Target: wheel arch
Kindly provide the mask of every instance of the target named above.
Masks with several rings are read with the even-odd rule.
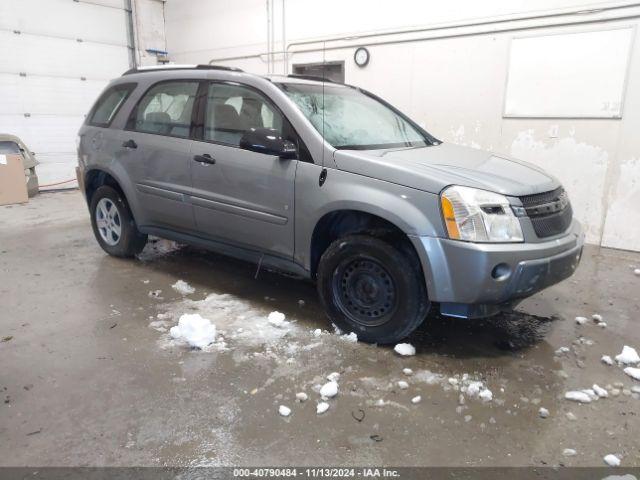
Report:
[[[135,220],[138,220],[137,207],[133,201],[132,203],[133,194],[127,192],[129,189],[124,182],[123,182],[112,172],[102,168],[91,168],[84,174],[84,193],[88,205],[91,205],[92,197],[96,190],[102,186],[109,186],[113,188],[121,194],[127,203]]]
[[[354,234],[365,234],[380,238],[399,246],[410,255],[414,255],[424,279],[424,274],[418,253],[406,232],[394,222],[377,214],[356,208],[345,208],[330,211],[324,214],[315,224],[310,243],[309,257],[311,278],[315,279],[320,259],[331,243],[340,238]]]

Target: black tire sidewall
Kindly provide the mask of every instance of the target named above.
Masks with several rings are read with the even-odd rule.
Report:
[[[96,190],[91,199],[90,206],[91,225],[95,236],[102,249],[109,254],[113,256],[124,257],[131,257],[140,252],[146,242],[146,235],[140,234],[134,220],[127,203],[118,191],[108,186],[102,186]],[[121,221],[121,237],[116,245],[108,245],[103,239],[97,227],[96,214],[96,208],[99,202],[102,198],[107,198],[112,201],[118,210]]]
[[[318,271],[317,286],[321,301],[331,321],[343,331],[356,333],[361,341],[384,344],[397,342],[408,335],[424,321],[429,308],[429,304],[420,267],[416,264],[417,256],[408,255],[404,252],[377,238],[365,235],[353,235],[336,240],[330,245],[321,258]],[[339,265],[347,259],[366,258],[372,258],[382,264],[395,283],[397,299],[397,306],[391,319],[383,325],[371,327],[360,325],[347,318],[337,304],[334,293],[334,276]]]

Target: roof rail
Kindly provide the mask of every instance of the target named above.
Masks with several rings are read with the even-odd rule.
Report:
[[[317,81],[338,84],[342,84],[339,82],[337,82],[328,78],[324,77],[310,75],[298,74],[288,74],[287,77],[292,78],[307,80]]]
[[[220,70],[225,71],[244,72],[241,69],[233,67],[214,65],[201,64],[197,65],[176,65],[166,64],[168,65],[163,65],[143,67],[132,68],[123,73],[123,76],[138,73],[144,73],[161,71],[182,70]]]

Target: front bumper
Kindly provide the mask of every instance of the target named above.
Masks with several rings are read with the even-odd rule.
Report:
[[[431,237],[412,237],[422,263],[429,299],[439,303],[443,314],[462,317],[482,317],[497,313],[503,305],[514,303],[571,276],[579,264],[584,242],[584,236],[580,224],[574,220],[569,230],[558,238],[537,243],[487,244],[474,243]]]

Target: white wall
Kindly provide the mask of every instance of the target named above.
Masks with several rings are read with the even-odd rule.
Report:
[[[274,13],[270,29],[265,0],[238,0],[231,2],[203,0],[168,0],[165,5],[167,47],[173,61],[180,63],[216,63],[236,66],[255,73],[290,72],[293,64],[337,60],[345,60],[346,82],[368,88],[398,106],[440,139],[515,156],[537,164],[559,177],[569,191],[577,217],[584,223],[589,243],[640,251],[640,122],[640,49],[633,44],[621,119],[591,119],[565,118],[543,119],[502,117],[511,40],[515,37],[599,30],[628,26],[637,27],[640,9],[627,2],[603,2],[596,5],[577,0],[497,0],[448,2],[409,0],[386,2],[323,0],[270,0]],[[371,64],[361,69],[353,63],[354,49],[362,44],[371,51]],[[428,31],[409,33],[392,33],[419,27],[431,27]],[[275,41],[273,57],[266,55],[269,37]],[[324,54],[322,41],[298,46],[295,42],[326,39]],[[282,17],[283,5],[285,10],[284,33]],[[363,36],[368,33],[385,35]]]

